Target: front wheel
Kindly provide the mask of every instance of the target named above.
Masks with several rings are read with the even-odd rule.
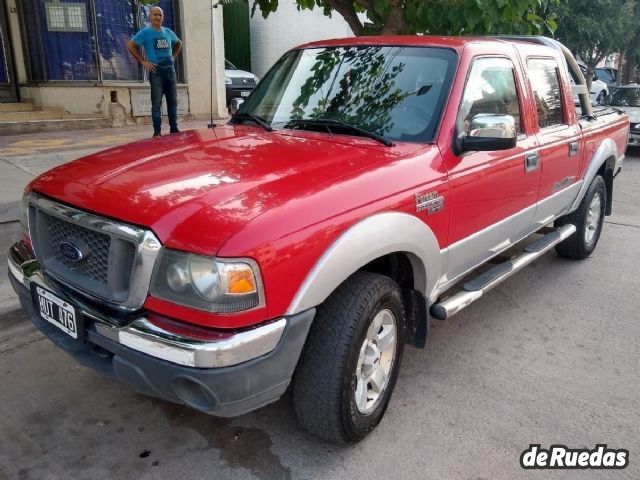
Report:
[[[588,257],[595,249],[601,233],[604,219],[606,200],[606,186],[603,177],[598,174],[592,181],[577,210],[555,221],[556,228],[565,224],[575,224],[576,232],[555,247],[557,252],[561,257],[580,260]]]
[[[365,272],[357,272],[340,285],[318,309],[294,377],[293,389],[294,407],[300,423],[308,430],[323,439],[336,443],[353,443],[362,439],[377,426],[385,412],[395,385],[403,352],[405,335],[404,331],[405,321],[400,289],[392,279],[382,275]]]
[[[601,103],[605,98],[607,94],[606,93],[603,89],[598,95],[595,102],[596,104],[597,105]]]

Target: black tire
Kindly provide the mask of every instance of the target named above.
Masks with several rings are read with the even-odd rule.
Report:
[[[595,249],[602,230],[606,204],[606,186],[603,177],[598,174],[592,181],[587,190],[577,210],[555,221],[555,226],[558,227],[567,224],[574,224],[576,227],[576,232],[555,247],[558,254],[565,258],[579,260],[587,258]],[[589,221],[589,213],[596,196],[600,199],[599,211],[596,225]]]
[[[339,444],[355,443],[363,438],[378,425],[386,410],[397,379],[405,342],[405,319],[400,290],[397,284],[389,277],[367,272],[357,272],[340,285],[318,309],[294,377],[293,388],[294,409],[302,426],[322,439]],[[362,414],[356,402],[357,371],[363,371],[359,367],[369,328],[377,315],[386,315],[390,311],[395,318],[395,345],[387,348],[394,353],[385,387],[381,389],[377,402],[371,404],[372,411]]]
[[[595,103],[598,104],[606,97],[606,90],[605,92],[604,90],[600,92],[597,97]]]

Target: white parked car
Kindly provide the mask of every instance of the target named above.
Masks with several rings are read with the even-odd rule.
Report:
[[[626,112],[630,120],[629,146],[640,146],[640,85],[636,84],[629,84],[629,85],[617,87],[611,93],[601,104],[617,108]]]
[[[601,80],[600,81],[595,74],[592,79],[591,89],[590,94],[590,100],[592,105],[596,105],[602,101],[609,94],[609,90],[607,84]],[[583,64],[579,64],[583,74],[586,78],[587,73],[587,69]],[[573,96],[574,104],[578,105],[579,101],[577,93],[574,93]],[[574,81],[570,78],[572,86],[574,85]]]
[[[225,77],[226,97],[227,107],[232,107],[233,100],[237,100],[238,105],[248,97],[255,88],[259,80],[257,76],[250,72],[239,69],[229,61],[225,59]]]

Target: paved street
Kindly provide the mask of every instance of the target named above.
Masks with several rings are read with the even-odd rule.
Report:
[[[380,428],[358,445],[341,449],[315,440],[299,427],[293,414],[289,395],[263,409],[236,419],[217,419],[180,406],[142,396],[79,365],[38,333],[20,312],[0,313],[0,479],[175,479],[402,479],[449,480],[578,479],[640,479],[640,276],[640,213],[640,150],[628,154],[623,173],[616,180],[614,215],[608,218],[598,248],[592,257],[582,262],[564,261],[551,252],[448,321],[434,324],[426,350],[407,349],[394,396]],[[520,454],[531,442],[593,448],[597,443],[630,450],[630,467],[621,471],[576,470],[524,471],[519,466]],[[47,144],[41,148],[0,139],[1,203],[19,199],[20,185],[50,162],[65,161],[104,144]],[[8,235],[16,235],[15,222],[6,221],[0,233],[0,243],[5,252]],[[2,265],[0,280],[6,283],[6,262]],[[93,138],[82,131],[83,142]],[[147,136],[148,130],[133,135]]]

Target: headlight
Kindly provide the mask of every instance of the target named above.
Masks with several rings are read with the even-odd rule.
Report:
[[[226,76],[225,77],[225,84],[232,84],[232,81],[230,77]]]
[[[258,83],[259,81],[259,77],[258,77],[254,75],[254,79],[255,83]]]
[[[211,312],[228,313],[250,309],[259,305],[263,294],[258,268],[255,262],[249,259],[219,259],[167,249],[163,249],[158,257],[151,284],[151,294],[155,297],[186,306]]]
[[[25,193],[22,197],[20,211],[20,224],[27,233],[28,231],[28,212],[29,204],[28,206],[29,195]]]

